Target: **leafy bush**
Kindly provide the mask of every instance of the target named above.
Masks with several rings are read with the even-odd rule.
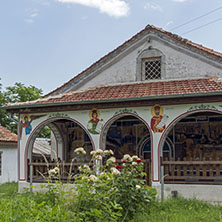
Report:
[[[115,158],[111,150],[102,152],[100,149],[91,152],[92,160],[97,163],[94,169],[90,169],[89,165],[82,165],[79,169],[81,174],[74,177],[76,186],[75,191],[75,198],[73,198],[73,209],[83,221],[120,221],[127,221],[134,216],[136,212],[142,212],[155,199],[156,193],[155,189],[147,186],[143,178],[145,177],[143,162],[136,156],[125,155],[122,160],[121,164],[117,164]],[[80,155],[85,155],[83,148],[78,148],[75,152]]]
[[[94,168],[92,169],[86,164],[80,166],[79,168],[80,174],[73,177],[75,187],[68,191],[68,188],[64,189],[60,182],[55,185],[49,183],[47,191],[48,198],[55,202],[59,200],[65,203],[69,202],[68,206],[69,210],[75,212],[80,221],[88,221],[92,222],[107,221],[127,221],[136,214],[134,213],[143,212],[147,205],[150,205],[155,198],[156,194],[155,189],[147,186],[144,180],[145,174],[143,171],[143,162],[136,156],[125,155],[120,164],[117,164],[115,158],[111,150],[101,151],[103,150],[99,149],[91,152]],[[49,181],[61,178],[59,164],[56,168],[49,170],[49,176],[48,181]],[[87,154],[83,148],[76,148],[75,153],[80,156]]]
[[[130,221],[136,214],[144,212],[147,208],[152,205],[155,199],[156,193],[155,189],[147,186],[144,180],[145,174],[143,171],[143,162],[136,156],[125,155],[121,163],[117,164],[112,152],[99,150],[91,152],[92,156],[93,168],[85,164],[79,167],[80,174],[76,175],[72,178],[73,184],[63,184],[60,182],[61,174],[60,165],[53,169],[48,169],[48,184],[45,186],[46,192],[15,194],[12,190],[6,198],[0,198],[0,221],[60,221],[109,222]],[[75,152],[79,155],[85,155],[84,149],[78,148]],[[52,184],[51,181],[58,181]]]

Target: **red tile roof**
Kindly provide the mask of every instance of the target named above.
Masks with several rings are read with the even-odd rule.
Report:
[[[3,144],[8,143],[17,143],[17,135],[13,133],[5,128],[1,126],[0,127],[0,144],[5,143]]]
[[[120,100],[124,100],[129,99],[134,100],[143,99],[147,100],[156,98],[156,97],[160,98],[183,96],[181,95],[194,96],[202,96],[208,93],[215,94],[222,93],[222,80],[218,78],[200,78],[196,79],[170,80],[161,81],[161,80],[131,83],[125,84],[114,85],[93,87],[85,90],[79,91],[74,91],[58,95],[27,102],[8,105],[7,109],[14,108],[19,108],[19,106],[28,107],[34,105],[42,104],[65,103],[74,103],[79,104],[83,102],[87,103],[98,102],[114,102]]]
[[[131,38],[130,39],[126,41],[115,49],[104,56],[90,66],[86,69],[81,72],[67,82],[62,85],[44,96],[45,97],[46,97],[54,93],[55,93],[64,87],[67,86],[77,79],[81,79],[88,71],[101,63],[120,50],[120,51],[125,47],[126,47],[132,42],[140,37],[143,33],[147,33],[152,30],[163,34],[173,39],[186,46],[189,46],[200,51],[201,52],[208,53],[206,54],[212,55],[220,59],[222,59],[222,53],[220,52],[214,51],[214,50],[203,46],[181,37],[177,35],[159,28],[152,25],[147,25],[146,27]]]

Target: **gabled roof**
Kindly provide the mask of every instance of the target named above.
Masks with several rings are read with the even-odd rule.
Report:
[[[1,126],[0,127],[0,144],[16,144],[17,142],[17,135],[13,133],[5,128]]]
[[[6,110],[15,109],[33,107],[53,106],[75,104],[86,104],[97,103],[116,102],[130,100],[146,100],[172,98],[177,98],[178,96],[189,97],[195,96],[196,97],[200,96],[213,95],[222,95],[222,80],[218,78],[199,78],[197,79],[161,80],[129,83],[127,84],[123,84],[103,86],[94,87],[79,91],[70,91],[70,92],[48,97],[39,99],[34,101],[30,101],[22,103],[9,104]]]
[[[188,47],[199,52],[200,53],[205,54],[209,56],[213,56],[213,58],[220,59],[218,60],[222,61],[222,53],[213,50],[191,41],[181,37],[177,35],[159,28],[152,25],[147,25],[146,27],[131,38],[118,47],[101,58],[86,69],[81,72],[67,82],[63,84],[63,85],[52,91],[44,96],[45,97],[59,93],[63,92],[62,89],[73,85],[78,84],[79,81],[86,76],[87,73],[97,68],[101,65],[105,63],[111,58],[120,52],[121,52],[127,48],[130,44],[142,38],[143,36],[148,34],[152,32],[163,35],[170,38],[171,39],[176,41],[186,47]]]

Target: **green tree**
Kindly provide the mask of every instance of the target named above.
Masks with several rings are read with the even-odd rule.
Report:
[[[30,85],[31,86],[26,86],[22,83],[16,82],[14,86],[11,86],[7,87],[5,91],[2,90],[2,85],[0,82],[0,106],[3,106],[8,103],[24,102],[39,99],[42,95],[42,89],[39,89],[34,86]],[[6,112],[4,109],[0,109],[0,124],[5,127],[7,128],[11,131],[15,133],[17,133],[17,125],[15,121],[11,118],[11,114]],[[18,117],[14,116],[15,120],[16,119]]]
[[[0,124],[3,126],[7,126],[9,123],[7,115],[5,110],[4,109],[0,109]],[[2,85],[0,82],[0,106],[2,106],[6,103],[3,91],[2,90]]]
[[[23,102],[35,100],[41,97],[43,92],[42,93],[42,89],[39,89],[34,86],[31,85],[29,86],[28,87],[21,83],[16,82],[14,86],[7,87],[5,92],[4,93],[5,100],[9,103]]]

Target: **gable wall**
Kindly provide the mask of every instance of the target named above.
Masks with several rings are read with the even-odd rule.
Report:
[[[84,82],[81,83],[76,89],[86,89],[86,88],[98,85],[111,84],[128,82],[132,82],[136,81],[137,77],[136,76],[141,74],[136,70],[138,70],[137,59],[140,53],[148,49],[149,46],[162,52],[165,57],[165,73],[163,73],[163,77],[167,79],[174,79],[190,77],[196,77],[217,76],[222,77],[222,64],[217,63],[213,66],[214,60],[211,60],[205,57],[182,48],[171,43],[171,46],[167,43],[160,41],[157,37],[149,42],[145,41],[139,46],[129,52],[123,52],[116,60],[111,61],[109,65],[103,67],[104,70],[98,71],[91,76],[89,75]]]

